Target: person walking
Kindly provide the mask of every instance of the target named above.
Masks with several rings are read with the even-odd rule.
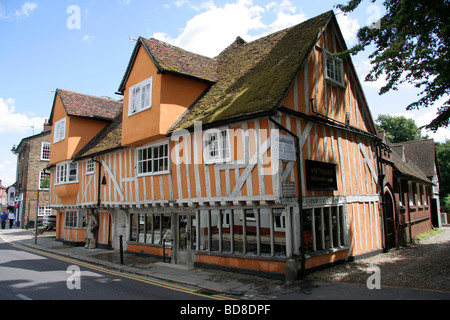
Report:
[[[8,218],[9,220],[10,229],[14,228],[13,227],[13,226],[15,219],[15,214],[13,212],[9,212]]]
[[[3,212],[1,216],[1,225],[2,229],[5,229],[6,225],[6,222],[8,218],[8,214],[5,212]]]

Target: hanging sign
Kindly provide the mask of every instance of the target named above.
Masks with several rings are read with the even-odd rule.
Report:
[[[337,190],[337,180],[336,169],[337,165],[332,163],[328,163],[309,160],[305,160],[305,173],[307,184],[308,190],[312,190],[331,191]]]

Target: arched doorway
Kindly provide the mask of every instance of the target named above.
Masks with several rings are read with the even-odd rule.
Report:
[[[391,249],[396,246],[395,226],[394,213],[394,208],[392,195],[389,190],[386,190],[384,196],[385,205],[384,206],[385,231],[386,251]]]

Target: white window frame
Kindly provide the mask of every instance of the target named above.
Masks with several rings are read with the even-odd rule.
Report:
[[[55,126],[54,139],[53,143],[56,143],[64,140],[65,139],[66,129],[66,118],[63,118],[55,123]]]
[[[203,135],[204,151],[204,160],[206,164],[221,163],[232,161],[231,160],[230,133],[228,128],[217,128],[211,129],[205,131]]]
[[[408,189],[409,205],[410,207],[414,207],[416,206],[415,191],[414,193],[413,183],[409,181],[408,184]]]
[[[166,174],[170,172],[170,148],[169,143],[170,142],[166,141],[155,144],[147,145],[136,149],[136,172],[137,176],[142,176],[155,175]],[[160,154],[160,148],[163,147],[163,151],[166,147],[167,153],[165,154]],[[165,170],[159,170],[160,166],[161,168],[161,160],[163,167],[166,166]],[[144,172],[144,162],[147,169]],[[155,164],[157,164],[158,170],[155,169]],[[150,164],[152,170],[148,170]],[[144,156],[144,149],[145,151],[145,159]],[[151,154],[149,156],[149,150]],[[157,150],[157,153],[154,151]]]
[[[47,142],[42,142],[41,147],[41,160],[44,161],[49,161],[50,159],[50,157],[51,143]]]
[[[422,189],[420,184],[418,182],[416,185],[417,195],[418,201],[417,199],[417,204],[418,206],[422,206]]]
[[[67,228],[78,229],[82,229],[86,228],[87,220],[87,211],[85,210],[67,210],[65,211],[64,222],[64,227]]]
[[[38,216],[40,217],[44,216],[48,216],[52,215],[52,208],[48,206],[39,206],[38,209]]]
[[[39,182],[38,189],[41,190],[49,190],[49,188],[42,188],[41,186],[42,182],[46,177],[47,176],[45,172],[46,171],[40,171],[39,174]]]
[[[277,231],[285,231],[286,229],[286,214],[285,209],[278,208],[274,208],[273,210],[274,230]],[[279,217],[279,220],[276,218]]]
[[[133,86],[129,90],[129,97],[128,112],[128,116],[130,116],[151,108],[152,106],[152,85],[153,79],[152,77],[139,83]]]
[[[95,162],[92,160],[87,160],[86,163],[86,175],[91,175],[95,173]]]
[[[343,87],[345,86],[344,79],[344,75],[343,60],[335,57],[334,58],[332,53],[326,50],[324,50],[324,72],[326,80]]]
[[[57,164],[56,169],[56,185],[63,184],[73,183],[77,183],[79,182],[78,177],[78,163],[74,162],[65,162],[63,163]]]
[[[427,188],[424,184],[422,187],[423,187],[424,202],[423,204],[424,206],[428,206],[428,199]]]

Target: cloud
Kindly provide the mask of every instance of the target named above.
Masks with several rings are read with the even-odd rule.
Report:
[[[15,108],[15,99],[10,98],[6,99],[0,98],[0,134],[5,133],[22,134],[26,134],[32,126],[36,129],[35,132],[40,132],[44,123],[45,119],[38,117],[31,117],[25,114],[20,113],[16,113]]]
[[[32,11],[33,12],[37,7],[38,9],[38,5],[37,2],[27,2],[23,4],[20,10],[16,10],[15,12],[15,16],[17,17],[21,17],[25,16],[28,17]]]
[[[253,4],[253,0],[237,0],[232,3],[228,3],[221,6],[217,5],[212,1],[207,1],[203,2],[199,5],[193,5],[191,1],[187,0],[179,0],[174,3],[178,7],[187,5],[194,10],[200,12],[194,17],[188,21],[180,34],[173,38],[164,33],[156,32],[151,36],[161,40],[197,53],[212,57],[216,56],[239,36],[248,41],[252,41],[262,36],[291,26],[306,20],[306,16],[302,13],[298,13],[297,7],[289,0],[285,0],[279,3],[272,2],[264,7]],[[263,23],[263,17],[267,14],[272,14],[276,17],[271,23]]]
[[[86,35],[83,36],[82,41],[87,43],[89,44],[93,44],[93,42],[95,38],[94,36],[90,36],[86,34]]]
[[[352,19],[347,15],[343,13],[337,13],[336,17],[342,33],[348,47],[351,47],[356,44],[357,38],[357,33],[360,28],[360,25],[357,19]]]
[[[13,20],[14,18],[18,19],[24,17],[29,17],[32,12],[36,9],[38,8],[38,6],[37,2],[27,2],[22,5],[20,9],[16,9],[13,13],[6,13],[5,9],[3,8],[1,4],[0,5],[0,20]]]

